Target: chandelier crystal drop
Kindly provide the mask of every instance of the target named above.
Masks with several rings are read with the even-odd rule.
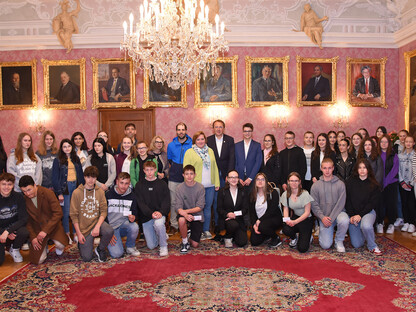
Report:
[[[134,28],[134,17],[132,12],[129,17],[129,30],[126,20],[123,24],[124,32],[123,40],[120,47],[133,61],[135,69],[141,69],[148,70],[150,79],[161,83],[166,82],[169,87],[176,90],[184,86],[186,82],[190,84],[198,78],[202,69],[215,65],[215,61],[221,53],[228,51],[228,43],[224,38],[224,22],[220,23],[218,14],[215,18],[215,28],[208,20],[209,9],[202,0],[197,10],[197,0],[151,0],[151,3],[146,0],[140,6],[140,17]],[[195,14],[199,8],[203,8],[198,15]]]

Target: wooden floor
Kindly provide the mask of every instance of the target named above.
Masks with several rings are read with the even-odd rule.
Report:
[[[6,254],[5,261],[1,267],[0,265],[0,281],[12,274],[27,264],[29,259],[29,251],[20,251],[24,259],[23,263],[14,263],[10,255]],[[416,237],[412,237],[412,235],[408,233],[404,233],[397,230],[392,234],[382,234],[385,236],[392,239],[403,246],[415,252],[416,252]],[[179,239],[179,235],[174,235],[176,236],[169,238],[172,239]],[[382,235],[381,233],[377,235]],[[316,244],[316,238],[315,241]]]

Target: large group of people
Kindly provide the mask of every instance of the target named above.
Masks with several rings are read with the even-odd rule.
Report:
[[[375,240],[375,233],[393,234],[396,229],[415,235],[416,207],[414,184],[416,177],[415,139],[405,130],[400,131],[394,143],[384,127],[380,126],[373,137],[363,127],[348,137],[344,131],[320,133],[316,136],[310,131],[304,132],[302,144],[296,145],[294,131],[287,131],[284,136],[284,149],[278,152],[275,135],[265,134],[262,144],[253,140],[254,125],[247,123],[242,126],[242,140],[236,143],[233,138],[225,134],[225,122],[217,119],[213,124],[213,134],[207,137],[201,130],[189,137],[185,123],[181,122],[176,125],[176,136],[168,145],[160,135],[155,136],[150,143],[137,139],[135,125],[130,123],[125,126],[124,137],[116,149],[109,144],[106,131],[99,131],[89,151],[83,132],[75,132],[70,139],[66,137],[59,142],[51,131],[45,131],[35,154],[30,133],[19,133],[15,150],[8,156],[0,139],[0,264],[4,262],[6,249],[15,262],[23,262],[19,249],[29,250],[30,261],[38,265],[47,259],[48,243],[54,243],[56,254],[60,256],[68,244],[77,243],[82,261],[90,261],[95,257],[101,262],[106,261],[108,252],[113,259],[125,255],[140,256],[135,243],[142,231],[148,249],[158,248],[161,257],[168,256],[168,235],[179,233],[181,241],[180,253],[186,253],[192,248],[198,248],[201,240],[215,239],[228,248],[267,244],[268,248],[276,248],[282,244],[281,233],[288,237],[289,246],[303,253],[308,251],[313,240],[313,233],[318,236],[320,248],[327,249],[333,247],[340,253],[346,252],[344,241],[348,233],[353,248],[365,246],[375,255],[383,254]]]

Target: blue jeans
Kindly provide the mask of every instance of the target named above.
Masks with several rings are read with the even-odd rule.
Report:
[[[70,232],[69,227],[69,221],[70,207],[70,203],[73,191],[76,189],[76,181],[68,181],[67,183],[68,195],[63,195],[64,199],[64,205],[62,206],[63,212],[63,217],[62,221],[65,232],[65,233],[69,233]]]
[[[218,226],[218,218],[217,203],[218,191],[215,191],[214,200],[213,202],[214,216],[215,225]],[[225,183],[225,181],[222,177],[221,171],[220,173],[219,171],[220,188],[224,187]]]
[[[144,234],[147,246],[150,249],[155,249],[158,245],[161,247],[167,247],[167,243],[166,230],[165,221],[166,219],[164,215],[159,219],[152,219],[142,224]]]
[[[205,188],[205,206],[203,210],[204,216],[203,231],[209,231],[211,219],[211,207],[213,203],[215,192],[215,187],[213,186],[214,187],[209,187]]]
[[[319,243],[322,249],[328,249],[332,246],[333,242],[334,232],[334,227],[337,226],[337,229],[335,237],[335,242],[339,241],[343,242],[349,227],[349,217],[345,212],[341,212],[337,217],[332,223],[330,227],[325,227],[321,220],[319,220]]]
[[[130,248],[135,247],[136,239],[139,232],[139,228],[137,222],[131,222],[127,219],[116,229],[114,229],[114,235],[116,238],[116,243],[113,247],[111,244],[108,244],[108,250],[112,258],[120,258],[124,254],[124,250],[123,246],[122,237],[127,237],[126,244],[126,248]]]
[[[351,242],[354,248],[358,248],[363,246],[366,240],[367,246],[370,251],[377,247],[375,240],[375,235],[373,226],[376,219],[376,214],[373,209],[371,212],[363,216],[361,220],[357,226],[353,224],[349,223],[349,231]]]

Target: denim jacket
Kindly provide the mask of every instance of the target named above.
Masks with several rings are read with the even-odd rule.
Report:
[[[57,195],[62,195],[66,192],[67,186],[68,167],[67,163],[62,165],[57,157],[54,160],[52,171],[52,182],[54,190]],[[85,182],[82,167],[82,165],[78,162],[74,163],[76,174],[76,185],[84,184]]]
[[[412,164],[412,160],[415,153],[413,150],[411,153],[407,153],[404,151],[398,154],[399,160],[399,182],[405,181],[407,183],[411,185],[413,185],[413,179]]]

